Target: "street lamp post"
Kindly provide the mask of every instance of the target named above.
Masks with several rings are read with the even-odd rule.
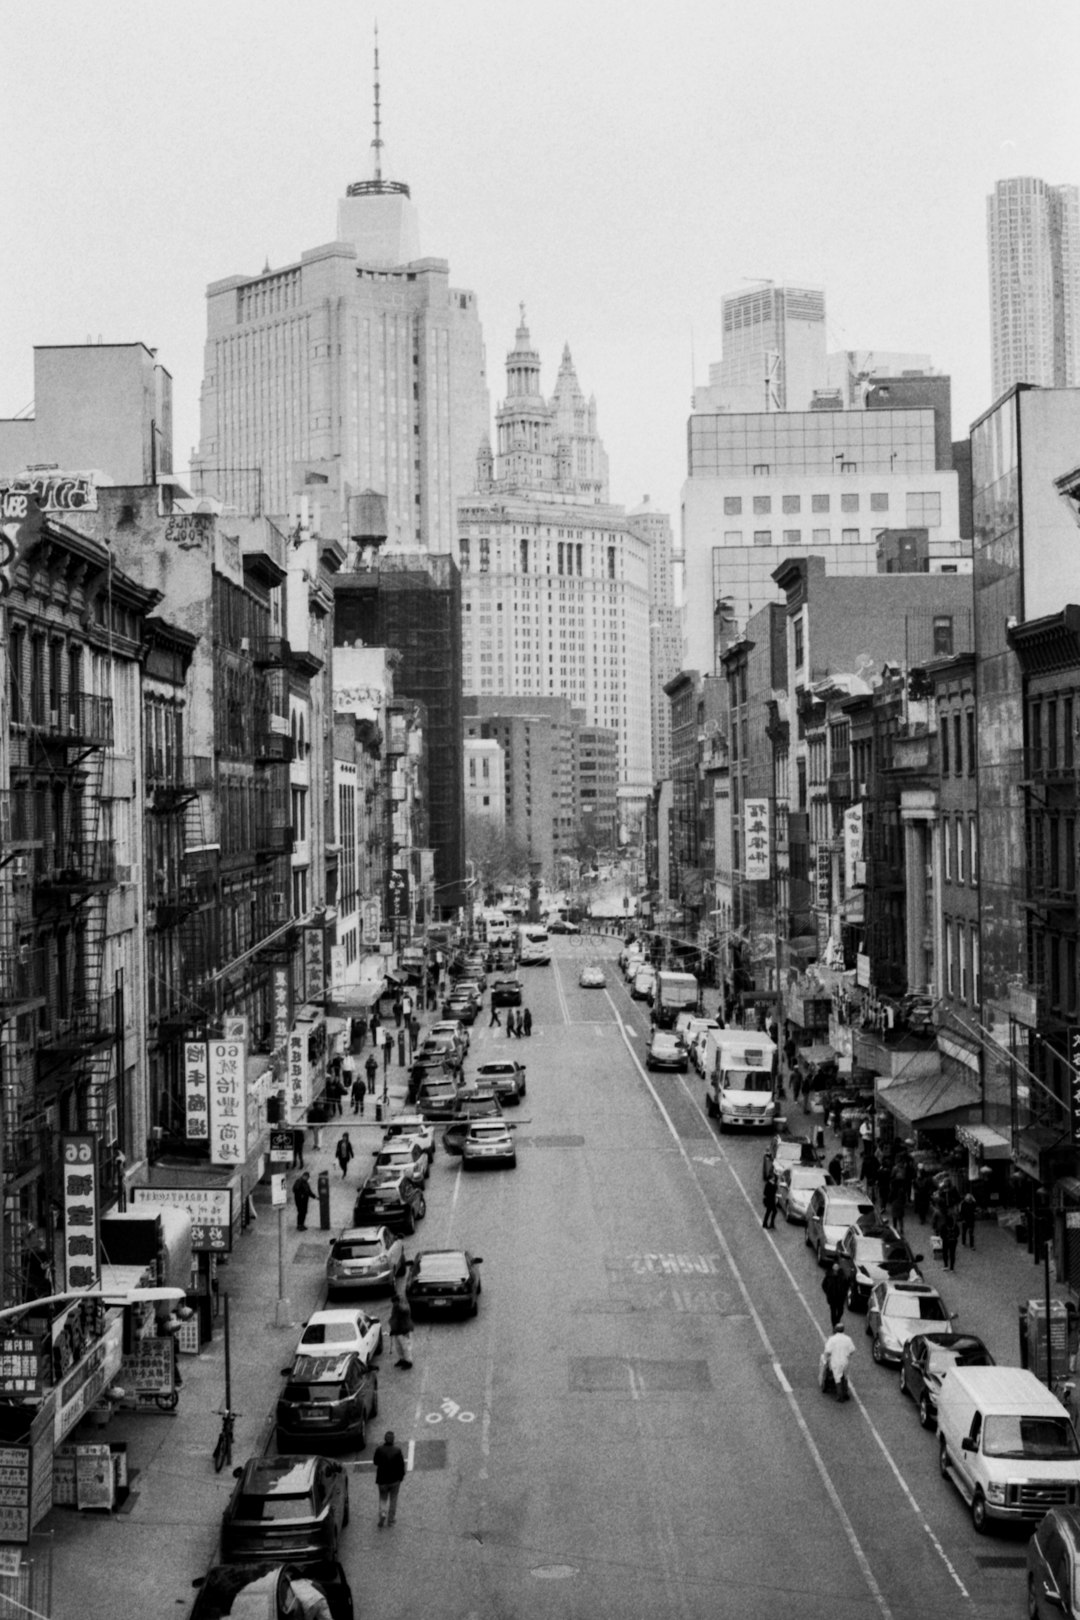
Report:
[[[134,1288],[124,1292],[106,1289],[76,1290],[38,1297],[15,1306],[0,1308],[0,1320],[11,1319],[52,1304],[69,1303],[84,1299],[99,1299],[111,1304],[124,1306],[141,1303],[177,1303],[184,1300],[185,1294],[181,1288],[165,1286],[151,1286],[142,1288]]]

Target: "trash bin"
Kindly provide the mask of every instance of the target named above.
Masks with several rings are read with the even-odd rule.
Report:
[[[383,1119],[383,1106],[381,1102],[376,1102],[374,1106],[374,1115],[376,1123],[381,1123]]]
[[[317,1180],[317,1193],[319,1206],[320,1228],[325,1231],[330,1229],[330,1184],[328,1171],[323,1170],[319,1172]]]

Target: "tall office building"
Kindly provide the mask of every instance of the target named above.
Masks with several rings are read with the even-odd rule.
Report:
[[[825,297],[823,289],[776,285],[768,281],[743,292],[722,296],[723,359],[710,366],[711,408],[731,411],[808,410],[814,392],[827,386]]]
[[[617,732],[620,797],[644,802],[651,779],[649,641],[649,541],[634,529],[623,508],[608,502],[606,458],[596,430],[596,407],[580,391],[569,350],[564,349],[554,398],[546,399],[540,388],[540,364],[523,315],[507,360],[507,397],[496,413],[498,456],[487,446],[477,460],[476,492],[459,502],[456,554],[462,573],[464,691],[485,701],[497,695],[564,698],[584,712],[585,724]]]
[[[196,486],[242,511],[290,512],[299,463],[331,463],[354,494],[370,488],[386,496],[390,548],[449,551],[454,535],[455,498],[473,485],[476,455],[487,429],[489,406],[482,335],[474,292],[451,288],[446,260],[421,256],[417,215],[407,184],[383,178],[377,79],[373,178],[352,183],[339,203],[336,240],[303,253],[297,262],[256,276],[235,275],[210,284],[199,449],[192,463]]]
[[[993,394],[998,399],[1015,383],[1024,382],[1046,387],[1064,387],[1080,385],[1080,190],[1074,185],[1053,186],[1035,177],[1018,177],[998,181],[986,204],[990,285]]]
[[[670,515],[652,507],[646,494],[640,504],[627,514],[631,530],[648,542],[649,592],[650,613],[649,636],[651,673],[650,712],[653,781],[660,780],[671,773],[671,706],[663,686],[680,671],[682,642],[681,616],[675,597],[675,558]]]

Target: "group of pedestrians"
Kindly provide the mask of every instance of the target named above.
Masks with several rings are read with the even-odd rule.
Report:
[[[522,1038],[531,1036],[533,1020],[530,1010],[526,1008],[510,1008],[507,1014],[506,1031],[508,1036]],[[492,1001],[489,1027],[503,1028],[498,1006]]]

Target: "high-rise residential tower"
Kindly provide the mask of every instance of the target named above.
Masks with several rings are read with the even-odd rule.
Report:
[[[564,348],[555,395],[547,400],[540,389],[540,355],[533,349],[523,312],[507,361],[507,395],[496,414],[497,456],[486,446],[477,459],[476,491],[459,501],[456,555],[461,569],[464,691],[481,699],[526,696],[564,698],[584,712],[585,724],[617,732],[619,796],[643,801],[651,781],[649,627],[649,541],[636,531],[622,508],[608,502],[606,457],[596,430],[596,405],[582,395],[568,348]]]
[[[370,488],[387,497],[388,547],[449,551],[454,535],[454,501],[473,485],[476,455],[487,429],[489,406],[482,335],[474,292],[451,288],[446,260],[421,256],[417,213],[406,183],[383,178],[376,60],[374,178],[353,182],[339,203],[336,238],[303,253],[295,263],[254,276],[236,275],[210,284],[199,448],[192,464],[197,486],[243,511],[290,512],[299,465],[327,462],[354,494]]]
[[[999,180],[986,204],[990,285],[993,394],[997,399],[1015,383],[1025,382],[1047,387],[1064,387],[1080,385],[1080,190],[1074,185],[1052,186],[1040,179],[1028,176]]]

